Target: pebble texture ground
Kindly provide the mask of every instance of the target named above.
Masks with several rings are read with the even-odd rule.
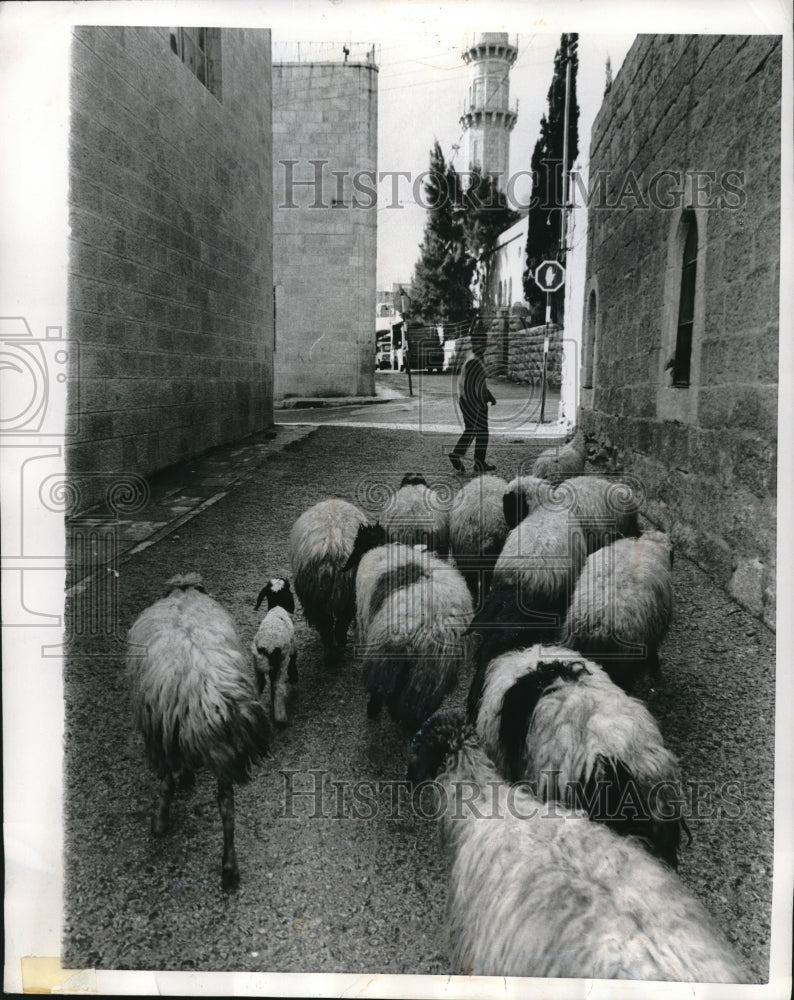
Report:
[[[156,783],[145,767],[142,744],[132,725],[123,671],[123,636],[138,613],[160,595],[163,581],[176,572],[200,571],[210,593],[233,614],[244,642],[249,644],[260,618],[252,606],[267,577],[288,574],[287,539],[292,522],[315,501],[331,495],[354,500],[368,484],[389,481],[410,469],[449,476],[445,438],[383,430],[322,427],[267,460],[224,498],[121,566],[117,635],[74,644],[66,669],[65,804],[66,815],[64,968],[448,973],[444,929],[446,871],[433,821],[412,814],[398,785],[404,774],[407,738],[387,717],[367,720],[364,694],[353,652],[334,670],[323,668],[319,639],[297,614],[300,684],[290,727],[276,734],[271,758],[236,795],[240,889],[225,895],[220,888],[221,833],[212,778],[200,774],[194,791],[176,798],[171,833],[157,841],[148,832]],[[690,819],[693,843],[684,849],[679,873],[714,915],[757,981],[767,980],[772,862],[774,731],[774,635],[714,587],[702,572],[677,552],[675,564],[676,611],[674,625],[661,650],[662,678],[640,689],[689,780],[699,782],[700,818]],[[488,454],[508,480],[527,455],[528,446],[494,442]],[[284,797],[288,781],[296,791],[323,779],[323,796]],[[462,704],[469,679],[465,676],[450,703]],[[372,782],[353,799],[352,784],[364,780]]]

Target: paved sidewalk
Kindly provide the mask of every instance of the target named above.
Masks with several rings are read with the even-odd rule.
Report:
[[[271,456],[287,449],[313,432],[313,427],[304,425],[297,427],[278,427],[233,444],[220,446],[192,459],[155,474],[147,480],[148,491],[122,515],[105,502],[67,519],[67,594],[71,595],[87,583],[93,574],[111,565],[117,566],[167,536],[227,495],[233,489],[249,480]],[[103,545],[103,539],[112,536],[112,545]]]

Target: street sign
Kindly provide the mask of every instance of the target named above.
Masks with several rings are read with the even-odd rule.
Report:
[[[552,260],[544,262],[536,268],[534,279],[539,288],[543,291],[550,292],[554,292],[561,288],[565,280],[565,269],[559,262]]]

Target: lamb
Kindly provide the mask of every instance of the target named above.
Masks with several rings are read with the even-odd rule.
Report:
[[[445,555],[449,547],[449,512],[444,509],[441,497],[436,490],[429,488],[423,475],[408,473],[403,477],[400,487],[389,503],[381,518],[390,540],[408,545],[425,544],[440,555]]]
[[[670,867],[653,857],[634,841],[557,803],[541,804],[526,787],[505,784],[479,744],[473,726],[465,724],[462,714],[440,711],[429,719],[412,741],[407,777],[415,784],[436,777],[439,805],[441,838],[451,863],[447,907],[452,973],[471,975],[746,983],[749,978],[711,918]],[[421,801],[421,787],[414,787],[414,802]]]
[[[296,594],[302,605],[307,622],[319,632],[323,644],[326,664],[330,664],[346,643],[348,630],[355,613],[355,577],[353,572],[345,570],[359,528],[368,522],[366,516],[354,505],[342,499],[327,499],[316,504],[298,518],[291,531],[289,541],[289,555]]]
[[[293,685],[297,683],[297,652],[293,617],[295,605],[289,582],[281,578],[272,578],[260,592],[254,609],[259,609],[263,599],[267,598],[268,610],[261,622],[251,646],[258,689],[261,696],[269,681],[269,695],[275,722],[279,725],[286,725],[288,721],[286,706]]]
[[[450,516],[450,549],[474,599],[485,596],[490,586],[493,568],[509,531],[503,512],[503,498],[507,485],[499,476],[483,475],[469,481],[456,496]]]
[[[586,444],[584,435],[582,431],[578,431],[571,441],[560,449],[552,448],[544,450],[538,457],[532,467],[532,475],[549,481],[553,483],[558,483],[584,472],[586,453]]]
[[[166,831],[177,775],[184,784],[192,782],[193,772],[201,766],[211,769],[217,780],[217,798],[223,829],[222,886],[226,891],[238,887],[239,873],[234,844],[234,784],[248,782],[252,766],[266,756],[271,735],[267,712],[257,698],[244,652],[229,614],[205,592],[201,577],[195,573],[171,578],[166,585],[165,596],[141,613],[128,632],[127,668],[136,723],[144,738],[147,760],[161,780],[159,798],[152,822],[153,835],[162,836]]]
[[[590,818],[611,825],[617,832],[641,837],[650,849],[673,867],[677,867],[681,828],[686,828],[680,814],[681,778],[677,758],[666,748],[659,728],[645,705],[616,686],[598,664],[579,659],[566,648],[537,646],[501,655],[488,665],[479,702],[472,713],[483,748],[503,776],[512,781],[529,780],[541,801],[558,800],[570,808],[585,807]]]
[[[362,675],[369,697],[367,711],[369,718],[377,717],[384,703],[394,720],[414,731],[441,703],[443,699],[456,685],[459,671],[469,659],[471,641],[462,635],[472,614],[471,596],[458,570],[425,549],[395,544],[381,545],[384,530],[365,525],[360,531],[349,565],[358,565],[356,585],[359,616],[358,627],[363,656]]]
[[[672,545],[666,533],[646,530],[639,538],[620,539],[589,556],[574,589],[570,606],[560,634],[561,644],[577,651],[602,665],[617,684],[629,688],[644,669],[659,673],[658,649],[671,623],[673,606]]]
[[[639,533],[638,514],[641,498],[639,491],[628,482],[595,476],[575,476],[556,486],[534,476],[523,476],[515,479],[509,484],[503,498],[503,509],[507,524],[512,528],[539,506],[560,510],[567,510],[578,519],[585,533],[588,555],[619,537],[636,537]]]

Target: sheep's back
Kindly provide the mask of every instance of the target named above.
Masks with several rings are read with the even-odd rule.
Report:
[[[546,806],[515,786],[486,787],[463,812],[464,819],[442,818],[442,824],[458,826],[455,837],[446,837],[453,850],[448,899],[448,919],[454,972],[478,975],[572,978],[605,978],[697,982],[746,982],[746,975],[707,912],[669,868],[651,857],[637,844],[557,804]],[[471,811],[475,806],[483,815],[479,819]]]
[[[518,583],[530,603],[536,600],[551,604],[566,600],[585,560],[585,538],[579,522],[564,511],[547,510],[541,507],[528,516],[508,534],[494,570],[493,587]]]
[[[450,546],[453,556],[480,555],[496,554],[500,551],[508,532],[503,510],[503,496],[508,484],[500,477],[485,475],[476,478],[467,483],[456,497],[450,516]]]
[[[144,611],[129,630],[127,662],[136,721],[143,736],[149,762],[158,773],[205,765],[217,774],[238,782],[247,780],[251,765],[266,752],[269,734],[267,718],[257,700],[247,661],[230,617],[215,601],[193,589],[171,594]]]
[[[293,574],[295,591],[310,623],[320,614],[330,610],[337,614],[348,609],[353,602],[355,581],[351,571],[345,571],[344,567],[351,553],[359,527],[366,522],[366,517],[356,506],[340,499],[329,499],[318,503],[300,516],[291,529],[289,544],[289,556]]]
[[[566,642],[574,648],[582,648],[592,655],[614,651],[631,655],[633,647],[636,655],[644,655],[651,648],[656,648],[664,637],[672,619],[673,589],[668,552],[662,545],[641,538],[620,539],[590,555],[575,586],[565,626]]]
[[[584,661],[584,669],[574,681],[561,679],[554,682],[545,690],[533,713],[527,737],[524,775],[529,781],[537,780],[540,797],[566,799],[565,790],[569,782],[587,783],[596,773],[599,757],[628,764],[639,792],[646,798],[654,785],[664,781],[679,783],[680,775],[677,759],[665,746],[656,721],[642,702],[628,695],[595,663]]]
[[[366,631],[370,617],[370,609],[375,590],[386,575],[407,564],[425,561],[425,553],[420,552],[411,546],[397,543],[390,543],[370,550],[361,558],[356,575],[355,584],[357,624],[361,637]]]
[[[391,541],[408,545],[418,544],[422,543],[439,552],[446,552],[449,544],[449,514],[442,506],[439,496],[435,491],[423,484],[407,484],[399,489],[392,499],[382,517],[382,524],[386,529]]]

